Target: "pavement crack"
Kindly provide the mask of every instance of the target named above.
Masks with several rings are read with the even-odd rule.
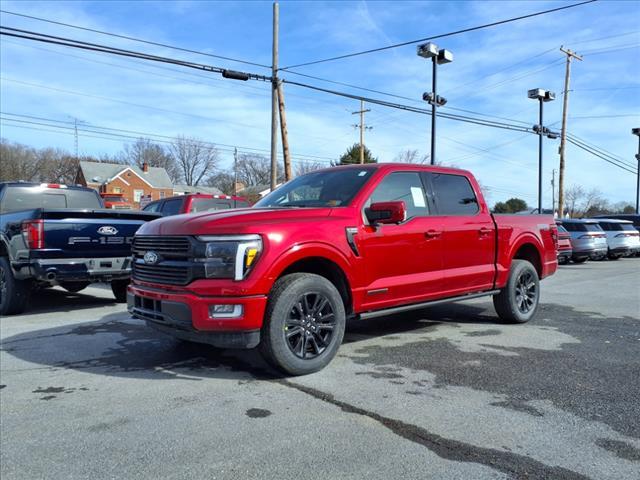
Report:
[[[393,419],[337,399],[331,394],[284,379],[279,379],[275,382],[287,387],[295,389],[324,402],[339,407],[345,412],[368,417],[385,427],[398,436],[427,448],[440,457],[448,460],[481,464],[504,473],[514,478],[525,478],[529,480],[590,480],[588,476],[557,466],[550,466],[525,455],[489,448],[481,447],[440,436],[418,426]]]

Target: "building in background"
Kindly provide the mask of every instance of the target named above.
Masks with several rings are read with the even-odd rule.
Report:
[[[174,195],[198,194],[196,193],[215,195],[222,195],[223,193],[221,190],[215,187],[205,186],[192,186],[184,184],[175,184],[174,187]]]
[[[139,208],[141,199],[145,196],[150,196],[151,200],[163,199],[174,195],[174,189],[171,179],[164,168],[150,167],[145,163],[142,169],[136,166],[117,164],[81,161],[79,165],[75,183],[95,189],[104,194],[122,194],[125,199],[132,204],[134,208]]]

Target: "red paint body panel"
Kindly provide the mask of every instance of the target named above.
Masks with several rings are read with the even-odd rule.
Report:
[[[502,288],[506,283],[511,262],[520,248],[528,244],[538,254],[541,279],[552,274],[557,269],[556,246],[551,234],[556,227],[551,215],[524,215],[494,216],[490,213],[474,177],[468,171],[419,165],[382,164],[375,166],[354,166],[338,168],[370,168],[376,170],[348,206],[329,208],[252,208],[165,217],[145,224],[136,235],[172,236],[227,235],[259,234],[262,238],[263,250],[253,269],[244,280],[198,279],[183,287],[134,281],[129,291],[136,295],[187,303],[192,309],[194,329],[203,330],[257,329],[261,327],[268,295],[279,276],[294,263],[312,258],[320,258],[331,262],[344,273],[352,301],[350,309],[354,314],[390,307]],[[474,216],[416,216],[403,223],[372,226],[365,221],[364,207],[375,188],[387,174],[404,171],[463,175],[468,178],[476,194],[479,210]],[[237,303],[246,308],[242,319],[212,321],[208,317],[208,306],[213,303]],[[354,229],[354,249],[349,245],[346,228]]]

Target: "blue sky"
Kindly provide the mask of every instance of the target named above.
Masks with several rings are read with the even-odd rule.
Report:
[[[537,103],[526,98],[526,90],[538,87],[556,91],[557,101],[545,104],[545,124],[560,129],[564,67],[560,44],[584,54],[584,61],[573,63],[568,131],[634,164],[637,140],[629,131],[640,123],[640,2],[601,1],[588,5],[437,41],[438,45],[454,52],[455,61],[439,68],[439,92],[448,99],[447,106],[510,118],[532,125],[537,122]],[[0,45],[2,74],[0,107],[3,112],[69,121],[74,117],[86,122],[84,128],[106,127],[171,136],[185,134],[214,143],[268,151],[270,130],[270,95],[267,83],[224,80],[219,75],[4,37]],[[284,2],[280,4],[280,66],[285,66],[437,34],[568,4],[573,2]],[[3,9],[268,65],[271,61],[271,2],[2,2]],[[537,136],[440,119],[438,125],[438,160],[472,170],[489,189],[491,203],[517,195],[534,204],[537,190]],[[378,53],[295,69],[299,72],[413,98],[414,103],[283,73],[284,78],[422,107],[421,93],[430,89],[430,64],[416,56],[414,44]],[[296,162],[336,158],[359,137],[354,125],[359,102],[287,85],[285,89],[291,149]],[[381,161],[390,161],[403,149],[429,150],[429,117],[369,104],[366,123],[374,128],[366,133],[366,144]],[[567,149],[567,183],[600,188],[612,202],[635,199],[635,176],[570,145]],[[196,55],[2,14],[2,25],[268,75],[268,69]],[[73,150],[74,139],[70,131],[48,132],[25,129],[3,122],[2,137],[38,147],[53,146]],[[80,152],[88,154],[117,153],[125,139],[108,140],[80,131]],[[558,168],[558,141],[545,141],[545,204],[551,206],[551,169]],[[221,166],[228,166],[232,155],[226,148],[221,153]]]

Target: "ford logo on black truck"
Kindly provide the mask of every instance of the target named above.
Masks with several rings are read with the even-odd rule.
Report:
[[[103,226],[99,228],[98,228],[97,232],[100,234],[105,235],[115,235],[119,232],[118,231],[115,227],[111,226]]]
[[[144,254],[143,261],[144,259],[145,264],[152,265],[153,265],[157,263],[159,258],[157,253],[156,253],[152,251],[149,251]]]

